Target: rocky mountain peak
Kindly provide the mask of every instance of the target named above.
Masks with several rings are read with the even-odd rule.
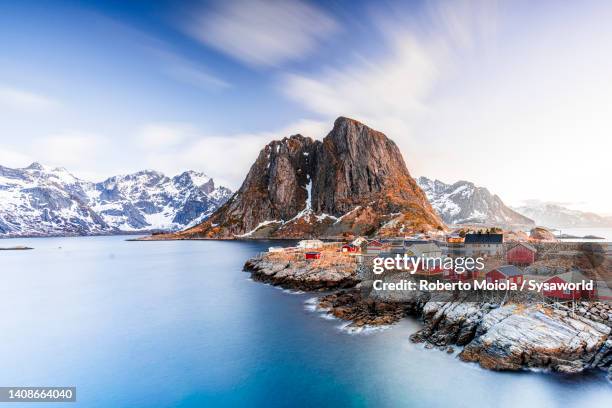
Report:
[[[425,177],[419,177],[418,183],[425,193],[433,207],[447,224],[483,224],[501,226],[534,226],[534,221],[514,211],[505,205],[501,199],[486,188],[477,186],[471,182],[462,180],[451,184],[447,184],[439,180],[432,180]]]
[[[33,162],[28,166],[24,169],[31,170],[36,170],[40,171],[44,170],[44,167],[38,162]]]
[[[237,193],[205,223],[181,233],[183,237],[198,236],[228,238],[247,236],[291,237],[334,236],[347,232],[359,234],[376,232],[385,225],[389,233],[402,233],[412,229],[443,228],[443,224],[432,209],[424,194],[410,175],[397,145],[383,134],[353,119],[341,117],[334,122],[333,128],[321,142],[298,134],[271,142],[262,149]]]

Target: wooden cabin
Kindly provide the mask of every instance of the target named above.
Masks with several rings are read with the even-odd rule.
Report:
[[[341,252],[348,253],[355,253],[360,252],[360,247],[357,246],[352,244],[343,244],[341,248]]]
[[[474,234],[466,234],[464,244],[465,252],[466,256],[498,256],[502,254],[503,250],[503,234],[476,233]]]
[[[557,299],[564,300],[594,299],[596,296],[596,287],[592,290],[586,290],[581,288],[564,290],[560,288],[553,290],[545,290],[542,292],[544,296]],[[567,283],[571,283],[588,282],[592,280],[577,270],[573,270],[568,272],[554,276],[546,280],[545,283],[554,283],[558,284]]]
[[[321,254],[320,252],[316,252],[312,251],[314,252],[305,252],[305,259],[311,259],[309,260],[315,259],[319,259],[321,258]]]
[[[506,260],[508,264],[519,266],[528,266],[535,262],[535,258],[537,251],[534,247],[526,243],[519,243],[519,244],[510,249],[506,253]]]
[[[369,255],[376,255],[380,254],[383,250],[384,246],[380,241],[376,240],[372,240],[367,243],[366,252]]]
[[[523,271],[517,267],[513,265],[504,265],[506,266],[501,266],[486,273],[485,275],[487,283],[506,282],[513,282],[519,285],[523,282]]]

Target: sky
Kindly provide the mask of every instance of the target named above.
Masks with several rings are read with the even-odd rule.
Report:
[[[597,1],[366,1],[244,0],[211,2],[193,1],[0,1],[0,165],[23,168],[34,161],[66,168],[78,177],[94,181],[147,168],[173,175],[188,169],[203,171],[220,183],[237,190],[261,148],[272,140],[298,133],[321,140],[330,130],[336,116],[350,116],[386,134],[400,146],[410,173],[452,183],[464,179],[485,187],[513,206],[532,199],[561,203],[572,208],[611,215],[612,79],[612,3]]]

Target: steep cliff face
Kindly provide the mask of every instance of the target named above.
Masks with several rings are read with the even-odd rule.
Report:
[[[395,143],[382,134],[354,120],[342,117],[335,121],[333,129],[321,142],[298,135],[272,142],[262,149],[241,187],[232,198],[206,222],[178,234],[176,238],[258,238],[271,237],[284,238],[335,237],[345,233],[394,235],[435,228],[443,228],[443,224],[410,174]]]

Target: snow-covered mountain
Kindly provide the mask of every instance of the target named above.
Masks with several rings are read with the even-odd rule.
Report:
[[[223,186],[216,187],[213,180],[202,173],[188,171],[171,178],[159,172],[147,170],[127,175],[115,176],[101,182],[95,183],[76,178],[64,168],[49,168],[36,162],[27,167],[14,169],[0,166],[0,236],[84,235],[157,230],[175,230],[197,224],[209,216],[231,196],[231,191]]]
[[[490,193],[487,188],[475,186],[472,182],[460,181],[453,184],[447,184],[438,180],[432,180],[425,177],[419,177],[417,182],[426,194],[432,206],[438,213],[446,224],[481,224],[501,226],[534,226],[534,221],[529,218],[518,213],[506,206],[498,196]]]
[[[513,208],[514,210],[535,220],[536,224],[552,228],[601,227],[612,227],[612,217],[606,217],[593,213],[574,210],[567,208],[555,203],[544,202],[537,200],[528,200],[522,206]]]

